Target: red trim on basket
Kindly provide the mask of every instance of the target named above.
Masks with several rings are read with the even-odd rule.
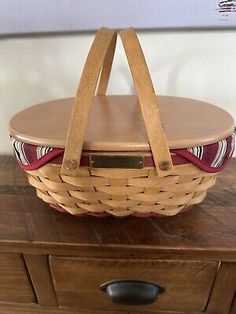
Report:
[[[34,170],[39,168],[50,162],[57,157],[61,155],[62,156],[63,156],[65,150],[61,149],[54,148],[53,150],[49,152],[44,156],[37,160],[33,162],[29,165],[24,165],[20,162],[18,161],[19,164],[22,169],[30,171],[30,170]],[[62,157],[61,158],[62,161]]]
[[[194,155],[189,152],[185,149],[180,149],[176,150],[172,150],[172,152],[177,153],[178,153],[179,157],[181,156],[182,157],[186,160],[193,164],[197,167],[206,172],[211,173],[216,173],[222,171],[231,159],[231,156],[230,156],[224,160],[224,161],[220,167],[212,167],[208,165],[202,160],[199,159]]]
[[[227,165],[231,158],[231,156],[225,159],[223,163],[220,167],[215,168],[208,165],[202,160],[199,159],[194,155],[185,149],[180,149],[176,150],[171,150],[171,152],[177,154],[171,156],[173,165],[178,165],[192,163],[198,167],[202,170],[211,173],[216,173],[224,169],[225,166]],[[63,149],[53,149],[53,150],[38,160],[29,165],[24,165],[18,161],[20,167],[24,170],[31,171],[39,168],[43,166],[48,163],[55,164],[62,164],[62,162],[64,151]],[[154,161],[152,156],[144,156],[144,167],[154,167]],[[89,156],[82,156],[80,166],[90,166]]]
[[[24,170],[30,171],[33,170],[37,169],[43,166],[48,163],[55,164],[62,164],[62,162],[64,151],[63,149],[54,149],[48,153],[44,156],[38,160],[29,165],[23,165],[22,163],[18,162],[20,167]],[[190,162],[183,157],[184,156],[176,155],[172,155],[172,161],[174,165],[177,165],[186,164]],[[154,165],[154,161],[152,156],[144,156],[144,167],[153,167]],[[90,165],[89,155],[82,155],[80,162],[80,165],[89,167]]]
[[[190,162],[183,157],[178,155],[171,155],[172,160],[173,164],[173,165],[177,165],[186,164]],[[152,156],[145,156],[144,159],[144,167],[154,167],[155,163],[154,165],[154,160]],[[172,150],[171,151],[172,153]]]
[[[207,145],[181,149],[170,149],[173,165],[178,165],[192,163],[202,170],[211,173],[216,173],[222,170],[227,165],[233,154],[236,133],[234,132],[231,136],[216,143]],[[60,148],[40,147],[18,141],[13,139],[13,143],[15,154],[19,162],[19,166],[23,169],[29,171],[37,169],[48,163],[55,164],[62,164],[64,149]],[[144,167],[153,167],[155,166],[153,158],[150,152],[150,155],[144,157]],[[84,152],[81,158],[80,165],[89,167],[90,164],[88,152]],[[94,152],[90,152],[90,154],[97,153],[95,150]]]

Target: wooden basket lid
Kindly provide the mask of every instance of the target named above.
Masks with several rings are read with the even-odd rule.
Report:
[[[150,147],[148,143],[146,131],[137,97],[129,95],[130,96],[95,96],[94,101],[88,123],[84,146],[83,150],[110,151],[150,151]],[[167,137],[169,148],[184,148],[214,143],[231,135],[235,126],[234,121],[230,114],[223,110],[211,104],[196,100],[186,98],[165,96],[158,96],[159,101],[161,116]],[[9,127],[11,136],[21,141],[35,145],[64,148],[73,104],[73,98],[68,98],[43,103],[33,106],[18,113],[11,119]]]

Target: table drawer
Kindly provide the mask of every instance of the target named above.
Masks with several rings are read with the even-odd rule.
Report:
[[[111,280],[127,279],[138,280],[142,280],[150,282],[154,282],[165,288],[165,292],[159,295],[157,300],[152,304],[142,306],[145,311],[154,313],[158,310],[170,310],[181,311],[189,313],[195,311],[201,311],[205,308],[217,269],[217,262],[188,261],[145,260],[129,259],[112,259],[84,258],[56,257],[50,256],[50,266],[56,293],[59,305],[61,306],[93,310],[140,310],[140,305],[125,305],[112,303],[107,294],[101,291],[99,287],[104,283]]]
[[[35,302],[35,297],[30,280],[29,280],[24,262],[22,256],[19,254],[4,253],[0,253],[0,302],[26,303],[31,303]]]

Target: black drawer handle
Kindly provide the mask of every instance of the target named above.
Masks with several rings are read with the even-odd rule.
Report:
[[[154,283],[138,280],[114,280],[103,284],[99,287],[102,291],[106,292],[109,297],[114,303],[130,305],[141,305],[150,304],[154,302],[157,298],[159,294],[164,293],[165,289]]]

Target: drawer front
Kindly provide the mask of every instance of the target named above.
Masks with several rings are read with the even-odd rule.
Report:
[[[140,305],[124,305],[112,303],[107,294],[99,289],[100,285],[111,280],[125,279],[142,280],[150,282],[154,282],[165,288],[165,292],[159,295],[157,300],[153,304],[147,305],[143,305],[143,310],[155,313],[158,310],[166,310],[185,311],[189,313],[192,311],[201,311],[205,308],[210,292],[217,269],[217,262],[187,261],[172,261],[120,259],[106,259],[50,257],[50,266],[56,293],[59,305],[63,306],[83,309],[110,310],[140,310]]]
[[[35,298],[31,283],[28,277],[22,256],[18,254],[0,253],[0,302],[32,303],[35,302]]]

